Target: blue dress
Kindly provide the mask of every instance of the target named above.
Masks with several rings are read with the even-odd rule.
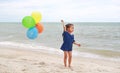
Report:
[[[66,31],[64,31],[62,35],[63,37],[63,43],[60,49],[64,51],[72,51],[72,47],[74,41],[75,43],[74,36],[75,35],[72,35]]]

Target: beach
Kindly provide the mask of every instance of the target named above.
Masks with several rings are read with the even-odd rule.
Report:
[[[64,67],[63,62],[63,55],[60,55],[52,53],[49,53],[45,52],[47,53],[40,51],[34,51],[26,49],[22,49],[8,48],[2,48],[1,46],[0,51],[0,73],[120,73],[120,61],[114,61],[98,59],[88,58],[83,57],[79,57],[73,56],[72,67],[72,69],[66,67],[66,68]]]
[[[0,14],[0,73],[120,73],[120,12],[120,0],[65,0],[0,0],[0,5],[1,9]],[[66,63],[67,62],[67,66],[66,68]],[[67,61],[66,61],[66,57],[67,57]]]
[[[5,23],[0,23],[0,69],[0,73],[120,73],[120,48],[119,50],[120,44],[120,37],[120,27],[119,23],[74,23],[75,25],[75,29],[74,33],[76,42],[80,43],[82,47],[73,46],[73,48],[72,69],[68,68],[69,67],[65,68],[63,62],[63,51],[60,50],[60,47],[63,41],[62,34],[63,30],[60,23],[56,23],[52,22],[44,23],[44,27],[45,29],[43,33],[38,36],[35,40],[31,40],[26,37],[26,32],[27,30],[19,23],[3,22]],[[49,29],[51,28],[57,28],[55,29]],[[4,28],[6,27],[7,29]]]

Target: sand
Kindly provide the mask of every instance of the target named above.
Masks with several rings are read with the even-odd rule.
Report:
[[[72,67],[72,69],[64,67],[63,62],[63,55],[60,55],[48,53],[38,51],[34,51],[22,49],[6,48],[0,48],[0,73],[120,73],[120,62],[118,61],[113,61],[97,59],[90,58],[78,57],[73,56]]]

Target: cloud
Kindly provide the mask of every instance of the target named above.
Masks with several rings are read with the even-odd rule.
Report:
[[[118,0],[73,0],[75,1],[71,0],[24,0],[18,1],[12,0],[8,0],[6,1],[0,1],[0,6],[1,10],[0,15],[1,16],[0,19],[1,23],[3,21],[18,21],[20,22],[23,17],[27,15],[30,15],[32,11],[40,11],[42,13],[43,17],[42,21],[60,21],[58,20],[63,19],[67,21],[98,21],[120,21],[120,1]]]

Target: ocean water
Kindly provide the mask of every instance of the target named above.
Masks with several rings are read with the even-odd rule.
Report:
[[[74,21],[74,33],[73,33],[75,37],[75,41],[81,44],[81,47],[73,46],[74,51],[73,54],[77,56],[81,56],[88,57],[96,58],[100,57],[103,58],[105,57],[118,60],[119,58],[120,60],[120,22],[78,22],[80,23],[76,22],[76,24]],[[21,23],[4,22],[2,23],[1,21],[0,26],[0,47],[6,47],[11,48],[9,47],[16,48],[25,48],[39,51],[40,50],[44,50],[48,52],[56,52],[60,53],[60,49],[59,49],[62,43],[62,35],[63,29],[61,24],[60,23],[52,22],[45,22],[43,23],[44,27],[44,29],[43,33],[39,34],[39,35],[35,40],[31,40],[26,37],[26,34],[27,28],[24,28]],[[49,49],[47,48],[50,47]]]

